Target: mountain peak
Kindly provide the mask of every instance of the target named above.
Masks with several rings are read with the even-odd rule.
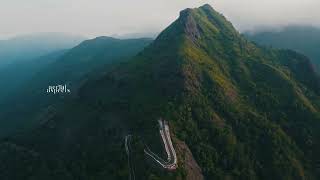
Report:
[[[204,4],[204,5],[199,8],[202,9],[209,9],[214,10],[212,6],[209,4]]]
[[[175,21],[160,34],[153,43],[153,47],[162,48],[172,47],[179,48],[185,43],[190,42],[197,47],[208,47],[213,45],[211,44],[220,44],[221,46],[227,42],[232,41],[236,39],[241,42],[241,37],[237,30],[233,26],[224,16],[213,9],[208,3],[202,6],[197,8],[188,8],[181,11],[179,18]],[[229,42],[230,45],[235,43]]]
[[[199,28],[198,23],[195,18],[194,16],[195,12],[193,12],[197,9],[192,9],[188,8],[180,12],[180,16],[179,20],[181,24],[183,27],[185,33],[191,40],[195,42],[196,40],[200,38],[201,35],[200,32]]]
[[[168,40],[172,40],[177,38],[183,36],[187,38],[196,44],[201,38],[202,40],[209,39],[213,39],[219,34],[225,37],[219,39],[231,39],[230,37],[238,37],[239,35],[238,33],[232,25],[224,16],[213,9],[208,3],[202,6],[197,8],[188,8],[181,11],[179,18],[164,31],[160,35],[157,39]],[[224,38],[228,37],[230,38]]]
[[[197,8],[187,8],[183,10],[180,12],[180,16],[183,16],[191,14],[191,13],[196,11],[199,10],[208,10],[214,12],[215,12],[214,8],[209,4],[205,4]]]
[[[180,18],[183,17],[185,17],[191,14],[193,10],[192,8],[187,8],[181,11],[180,12]]]
[[[79,85],[83,83],[76,97],[46,107],[38,108],[34,105],[29,108],[40,109],[38,113],[27,113],[29,122],[42,121],[29,133],[23,133],[0,142],[0,165],[0,179],[26,179],[30,177],[37,179],[67,179],[71,177],[89,178],[124,179],[126,175],[130,176],[130,168],[124,154],[123,137],[130,133],[133,139],[130,150],[134,152],[134,160],[140,164],[134,168],[137,179],[145,179],[152,176],[156,179],[194,179],[203,173],[205,179],[317,179],[320,175],[318,168],[320,133],[320,97],[317,92],[319,88],[314,86],[319,79],[306,63],[307,58],[294,52],[271,49],[257,46],[246,40],[235,30],[230,22],[208,4],[198,8],[181,11],[181,17],[167,28],[155,41],[130,60],[122,61],[105,68],[101,67],[89,68],[99,70],[94,77],[83,75],[79,76]],[[157,122],[160,117],[168,120],[172,134],[175,138],[174,143],[181,170],[174,172],[165,172],[145,159],[146,144],[150,144],[150,150],[161,147]],[[106,50],[106,44],[95,43],[89,48],[80,48],[76,54],[65,58],[63,62],[73,60],[85,67],[92,61],[103,61],[115,53],[122,54],[118,49],[127,49],[110,42],[112,49]],[[85,72],[80,68],[74,69],[73,64],[67,64],[66,69],[73,66],[73,72]],[[136,44],[126,44],[125,47],[136,47]],[[191,163],[197,172],[186,166]],[[89,165],[79,170],[78,165]],[[194,157],[194,162],[190,160],[185,157]],[[53,74],[64,75],[55,71]],[[21,114],[15,118],[20,120]],[[27,107],[22,104],[21,108]]]

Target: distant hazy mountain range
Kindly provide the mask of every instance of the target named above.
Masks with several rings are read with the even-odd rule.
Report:
[[[320,80],[307,57],[292,50],[283,50],[259,46],[242,36],[224,16],[208,5],[181,11],[179,18],[170,25],[152,42],[144,39],[136,40],[117,40],[109,38],[99,38],[85,42],[65,53],[48,69],[36,75],[32,81],[28,98],[21,102],[19,96],[11,113],[0,119],[6,122],[23,121],[25,126],[33,126],[32,130],[11,136],[0,141],[0,179],[8,180],[17,179],[54,180],[58,179],[77,180],[128,180],[130,173],[124,142],[127,135],[132,133],[131,154],[130,159],[134,167],[135,179],[144,180],[300,180],[318,180],[320,176]],[[171,135],[178,160],[178,170],[169,172],[158,168],[146,160],[144,152],[146,146],[161,156],[165,153],[159,133],[157,120],[161,117],[168,121]],[[52,100],[41,94],[43,85],[50,83],[60,83],[61,79],[78,87],[71,98],[59,96]],[[94,75],[88,75],[89,70],[94,70]]]
[[[57,50],[59,51],[55,51],[43,56],[25,61],[24,60],[12,62],[0,68],[0,81],[2,85],[3,87],[5,87],[0,89],[0,104],[2,104],[4,100],[11,97],[17,95],[14,93],[20,93],[25,90],[21,89],[20,89],[22,85],[27,83],[36,73],[40,71],[44,68],[48,66],[65,53],[68,50]]]
[[[257,32],[245,33],[245,36],[257,43],[262,45],[271,46],[277,48],[282,48],[295,50],[308,56],[317,67],[319,72],[320,68],[320,29],[318,28],[307,26],[290,26],[280,30],[274,30]]]
[[[124,62],[130,57],[135,55],[151,42],[153,39],[131,39],[123,40],[106,37],[99,37],[94,39],[84,41],[73,48],[66,50],[55,51],[44,56],[35,59],[24,61],[16,61],[0,69],[0,82],[6,87],[0,89],[0,136],[6,135],[31,127],[36,124],[37,120],[33,121],[29,119],[34,119],[46,109],[57,102],[63,101],[65,95],[53,95],[45,93],[48,86],[63,85],[67,84],[71,91],[71,96],[77,92],[78,87],[90,77],[98,77],[105,73],[109,67],[104,67],[109,64]]]
[[[2,87],[6,87],[0,89],[0,104],[7,96],[12,96],[14,91],[20,86],[33,76],[39,71],[53,62],[68,49],[72,48],[77,45],[85,39],[84,37],[65,34],[63,33],[37,33],[39,34],[24,35],[13,38],[6,40],[0,40],[0,80]]]
[[[87,38],[79,36],[72,35],[61,33],[38,33],[40,34],[35,34],[19,36],[6,40],[0,40],[0,69],[4,65],[13,63],[19,61],[30,60],[44,56],[49,53],[60,50],[72,48]]]

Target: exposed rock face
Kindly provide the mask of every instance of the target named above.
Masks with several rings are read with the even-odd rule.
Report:
[[[179,166],[181,166],[185,169],[187,173],[186,180],[203,180],[204,178],[202,174],[202,170],[201,169],[193,157],[193,156],[190,150],[186,144],[182,141],[178,140],[177,138],[173,138],[173,139],[175,143],[176,147],[175,146],[178,156],[178,160]]]
[[[192,9],[187,9],[180,12],[181,23],[185,25],[184,30],[187,35],[190,39],[191,41],[196,42],[196,40],[200,38],[200,32],[197,26],[197,24],[195,20],[191,14],[192,13]]]

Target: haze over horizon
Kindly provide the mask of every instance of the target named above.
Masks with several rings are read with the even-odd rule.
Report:
[[[120,36],[124,37],[129,36],[151,36],[161,31],[177,18],[180,10],[191,7],[197,7],[207,3],[226,16],[235,26],[240,32],[262,29],[280,28],[289,25],[307,25],[320,27],[320,13],[317,8],[320,7],[320,1],[316,0],[307,0],[303,1],[297,0],[243,0],[239,1],[235,0],[200,0],[196,1],[190,0],[179,1],[161,0],[138,0],[134,1],[124,0],[115,1],[85,0],[57,0],[53,1],[33,0],[26,1],[10,0],[0,0],[0,39],[5,39],[19,35],[46,32],[60,32],[83,36],[91,38],[98,36]]]

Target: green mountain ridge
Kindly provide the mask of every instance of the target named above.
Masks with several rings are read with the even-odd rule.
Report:
[[[27,81],[31,78],[39,71],[43,68],[47,66],[54,61],[64,54],[67,50],[58,50],[60,51],[55,51],[44,56],[37,58],[33,60],[18,62],[12,64],[0,69],[0,80],[2,83],[6,88],[1,89],[0,92],[0,104],[6,100],[6,98],[10,98],[9,94],[10,95],[14,94],[13,92],[17,91],[21,91],[19,88]]]
[[[0,115],[1,122],[0,137],[6,136],[18,131],[31,128],[38,123],[38,116],[42,117],[44,115],[38,115],[50,111],[51,107],[57,103],[62,103],[67,99],[72,99],[74,95],[75,97],[80,86],[90,78],[98,78],[108,71],[108,67],[126,60],[140,51],[152,41],[151,39],[134,39],[122,40],[109,37],[99,37],[94,39],[84,41],[77,46],[67,51],[56,59],[52,60],[46,56],[41,59],[43,62],[50,61],[50,62],[37,69],[35,72],[29,72],[29,76],[25,75],[24,83],[17,87],[15,92],[12,90],[6,99],[0,103],[1,110]],[[47,94],[46,90],[48,86],[65,85],[71,90],[71,95],[61,95]],[[25,62],[25,66],[32,66],[31,62]]]
[[[55,51],[73,48],[87,38],[84,37],[62,33],[36,33],[34,34],[23,35],[4,40],[0,40],[0,69],[12,65],[26,61],[29,61],[34,59],[39,58]]]
[[[308,56],[315,65],[319,72],[319,64],[320,54],[318,48],[320,44],[320,29],[318,28],[306,26],[289,26],[285,28],[278,31],[274,30],[250,33],[243,34],[249,39],[259,44],[267,46],[272,46],[276,48],[281,48],[292,49]]]
[[[89,81],[81,87],[77,98],[56,109],[41,126],[31,132],[6,139],[1,145],[0,160],[4,162],[0,168],[0,174],[4,174],[3,179],[127,179],[129,174],[123,142],[125,135],[131,133],[137,136],[134,155],[137,179],[191,179],[196,173],[189,168],[183,152],[178,152],[179,168],[174,172],[163,172],[147,163],[141,150],[141,139],[155,149],[159,146],[157,124],[157,118],[162,117],[169,121],[175,147],[181,150],[183,142],[195,160],[192,165],[198,164],[205,179],[317,179],[320,173],[318,168],[320,147],[319,79],[307,58],[293,51],[271,49],[258,47],[240,35],[226,19],[209,5],[205,5],[199,8],[185,10],[180,13],[180,17],[166,29],[147,47],[131,60],[111,68],[106,75],[99,79]]]

